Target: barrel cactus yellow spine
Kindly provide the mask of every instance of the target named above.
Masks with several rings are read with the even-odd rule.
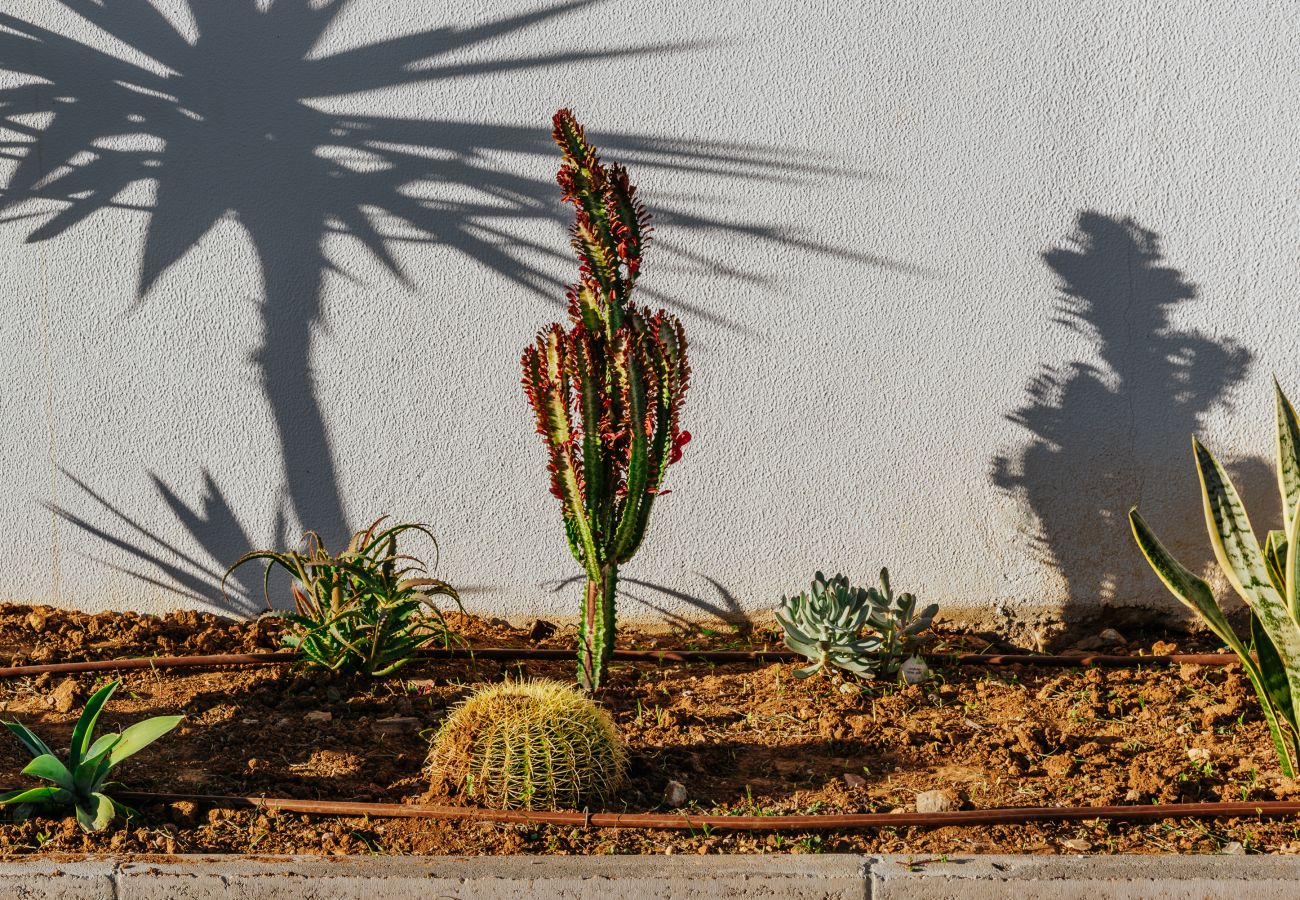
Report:
[[[691,434],[680,428],[679,418],[690,375],[684,329],[676,317],[662,310],[651,314],[631,301],[650,233],[649,219],[623,166],[605,166],[570,111],[561,109],[554,117],[553,136],[564,157],[557,178],[565,200],[576,210],[570,240],[580,262],[578,283],[568,289],[569,326],[554,324],[542,330],[522,355],[523,385],[548,451],[551,491],[561,502],[564,528],[572,554],[585,571],[586,583],[579,629],[579,681],[586,691],[595,691],[603,680],[615,639],[615,596],[619,566],[632,558],[642,542],[654,501],[660,494],[668,467],[679,460]]]
[[[429,768],[433,784],[494,808],[577,809],[612,796],[622,783],[626,767],[626,751],[611,719],[599,705],[567,684],[538,680],[524,683],[505,683],[482,688],[452,712],[436,737],[430,753]]]

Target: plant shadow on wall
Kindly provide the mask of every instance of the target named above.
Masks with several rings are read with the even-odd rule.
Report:
[[[482,46],[526,37],[534,25],[580,13],[600,0],[577,0],[465,27],[439,27],[323,55],[315,49],[351,0],[230,0],[188,3],[181,8],[190,23],[174,22],[144,0],[56,0],[148,63],[143,65],[9,14],[0,13],[0,67],[26,82],[0,91],[0,124],[12,137],[1,148],[14,163],[0,205],[8,221],[32,219],[29,243],[55,239],[97,212],[111,209],[148,217],[137,293],[143,302],[152,288],[221,218],[233,217],[247,234],[258,260],[262,285],[260,342],[252,356],[277,431],[287,505],[276,533],[309,526],[336,544],[352,532],[311,361],[322,317],[323,280],[342,270],[323,245],[339,235],[359,242],[403,284],[410,284],[395,252],[400,245],[439,244],[555,303],[563,303],[562,285],[547,269],[567,255],[530,239],[539,226],[563,220],[552,180],[497,167],[504,154],[551,160],[553,151],[546,128],[372,115],[363,100],[355,114],[326,111],[324,106],[389,88],[491,77],[525,70],[704,49],[695,45],[656,45],[542,52],[483,59]],[[131,573],[212,604],[222,604],[214,573],[253,546],[217,482],[205,474],[204,494],[195,508],[155,476],[156,490],[198,545],[194,552],[172,545],[84,482],[74,482],[112,523],[102,527],[64,508],[55,512],[162,574]],[[793,162],[773,148],[632,134],[601,134],[603,145],[630,166],[686,171],[740,181],[825,177],[833,169]],[[783,227],[722,218],[658,200],[659,251],[679,265],[738,280],[749,277],[673,242],[684,235],[707,233],[758,240],[890,267],[888,260],[831,248]],[[658,298],[698,316],[737,326],[670,298]],[[259,605],[241,584],[241,614]]]
[[[1161,510],[1154,515],[1179,557],[1208,564],[1200,499],[1193,482],[1190,437],[1202,429],[1207,412],[1229,403],[1232,389],[1245,378],[1251,365],[1251,353],[1230,339],[1216,339],[1195,330],[1181,330],[1171,322],[1175,312],[1198,301],[1197,288],[1176,269],[1164,264],[1159,237],[1130,220],[1083,212],[1071,241],[1042,255],[1061,283],[1055,322],[1090,339],[1097,359],[1042,369],[1028,385],[1028,402],[1008,417],[1034,435],[1026,446],[993,459],[992,482],[1023,501],[1032,518],[1030,539],[1037,554],[1060,573],[1067,597],[1062,619],[1069,625],[1097,619],[1110,604],[1169,600],[1133,545],[1125,514],[1134,503]],[[1245,459],[1234,465],[1238,483],[1249,488],[1251,508],[1269,508],[1265,493],[1273,478],[1265,460]]]

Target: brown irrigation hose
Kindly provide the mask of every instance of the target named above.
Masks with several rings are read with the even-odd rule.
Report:
[[[570,827],[729,831],[804,831],[891,827],[978,826],[1088,820],[1145,821],[1181,818],[1273,818],[1300,814],[1300,801],[1233,802],[1081,807],[1044,807],[1000,808],[932,813],[880,813],[821,815],[730,816],[662,813],[601,813],[500,810],[467,807],[170,793],[116,792],[116,799],[138,804],[186,801],[230,808],[250,808],[318,815],[382,818],[411,818],[478,821],[505,824],[546,824]]]
[[[1225,666],[1239,662],[1234,654],[1189,654],[1133,656],[1095,654],[1083,655],[985,654],[962,653],[928,655],[927,661],[935,665],[980,666],[1005,666],[1018,665],[1057,668],[1089,667],[1124,668],[1178,664]],[[209,655],[168,656],[70,662],[0,667],[0,679],[51,674],[173,668],[213,668],[227,666],[249,667],[290,663],[299,658],[292,651]],[[779,650],[745,651],[621,650],[614,650],[614,661],[734,664],[749,663],[794,662],[804,659],[794,652]],[[419,658],[433,660],[473,660],[517,661],[540,660],[567,661],[574,658],[573,650],[542,648],[453,648],[420,651]]]

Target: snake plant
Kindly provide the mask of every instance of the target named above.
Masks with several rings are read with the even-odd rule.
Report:
[[[1164,584],[1181,602],[1197,613],[1214,633],[1237,654],[1258,698],[1284,775],[1293,778],[1300,760],[1300,542],[1300,428],[1295,411],[1275,380],[1277,474],[1283,510],[1283,529],[1269,531],[1261,546],[1230,477],[1208,449],[1193,437],[1193,452],[1201,486],[1206,523],[1216,558],[1228,581],[1250,609],[1249,644],[1234,632],[1208,584],[1179,563],[1157,538],[1135,506],[1128,515],[1139,548]]]
[[[877,671],[893,672],[912,639],[929,626],[938,610],[936,603],[917,614],[915,597],[907,593],[895,595],[892,590],[887,569],[881,569],[881,589],[854,587],[843,574],[827,580],[822,572],[816,572],[809,591],[783,600],[775,615],[783,629],[785,646],[807,658],[812,665],[794,670],[797,678],[807,678],[831,666],[865,678],[873,678]]]
[[[579,261],[579,282],[568,290],[569,325],[554,324],[542,330],[522,355],[523,386],[548,452],[551,493],[561,501],[563,525],[571,553],[585,571],[586,584],[579,628],[579,679],[585,690],[596,690],[604,677],[615,638],[615,595],[619,566],[630,560],[640,546],[669,466],[679,460],[691,434],[679,427],[679,415],[690,377],[684,329],[676,317],[662,310],[652,313],[631,301],[650,234],[649,219],[622,165],[605,166],[568,109],[555,114],[552,134],[564,157],[557,178],[565,201],[576,209],[570,239]]]
[[[78,822],[84,831],[99,831],[107,827],[118,813],[129,816],[132,811],[105,793],[106,781],[115,766],[175,728],[184,716],[155,717],[133,724],[119,733],[106,734],[92,742],[93,732],[101,711],[121,682],[112,681],[95,692],[87,702],[74,728],[66,764],[34,733],[18,722],[3,723],[35,758],[21,771],[53,783],[49,785],[0,794],[0,805],[12,805],[20,810],[31,805],[73,805]]]

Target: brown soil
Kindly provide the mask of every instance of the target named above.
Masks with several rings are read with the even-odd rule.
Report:
[[[949,790],[962,808],[1298,798],[1300,784],[1282,778],[1247,682],[1236,667],[1133,670],[1055,670],[1026,667],[945,669],[925,685],[868,684],[862,692],[829,678],[794,680],[791,666],[617,665],[602,697],[630,746],[631,779],[609,810],[661,810],[668,780],[685,785],[689,808],[710,813],[795,814],[910,811],[918,791]],[[424,663],[377,682],[351,682],[284,667],[127,673],[100,726],[112,729],[151,715],[183,713],[188,717],[176,731],[123,765],[116,775],[132,790],[419,803],[428,786],[423,767],[429,739],[445,714],[475,683],[520,676],[572,677],[572,664]],[[1247,850],[1300,852],[1300,829],[1295,822],[1250,820],[873,829],[849,833],[701,834],[336,818],[205,808],[181,803],[142,808],[140,818],[98,835],[83,835],[70,818],[40,818],[19,824],[0,823],[0,857],[39,853],[406,853],[909,852],[921,855],[979,852],[1212,852],[1237,841]],[[122,614],[90,615],[0,606],[0,659],[35,662],[161,654],[232,652],[276,648],[278,625],[272,620],[244,624],[188,612],[160,619]],[[25,722],[55,747],[65,747],[81,702],[103,677],[0,680],[0,716]],[[647,635],[621,634],[621,646],[774,646],[773,635]],[[464,616],[453,623],[478,646],[535,646],[526,630]],[[0,787],[28,784],[19,771],[29,760],[17,742],[0,733]],[[378,720],[395,716],[418,719],[418,731],[392,734]],[[1173,644],[1132,641],[1132,652],[1174,652]],[[75,694],[76,708],[60,713],[51,703],[53,694]],[[1180,635],[1177,651],[1201,652],[1213,646]],[[562,629],[541,645],[570,646],[574,636]],[[935,649],[958,646],[951,636]]]

